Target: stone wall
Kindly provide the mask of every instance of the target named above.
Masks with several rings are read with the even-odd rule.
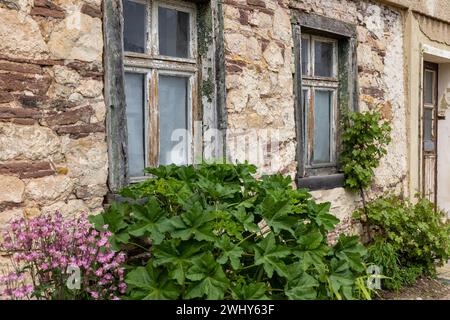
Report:
[[[105,141],[105,107],[103,95],[103,69],[102,60],[103,44],[101,0],[0,0],[0,153],[0,225],[11,217],[22,214],[34,215],[59,209],[65,214],[101,209],[104,196],[107,192],[107,147]],[[407,151],[403,67],[404,63],[402,15],[397,9],[367,1],[333,0],[223,0],[225,65],[226,71],[227,154],[230,160],[248,160],[259,163],[262,172],[280,172],[294,177],[296,172],[296,145],[293,86],[293,42],[291,28],[291,11],[298,10],[315,13],[357,25],[358,41],[358,74],[361,111],[378,107],[393,124],[393,139],[387,155],[378,169],[371,196],[387,190],[404,191],[407,172]],[[341,188],[312,192],[319,201],[332,201],[332,211],[343,220],[344,230],[349,221],[349,214],[358,204],[359,198]],[[254,137],[242,143],[236,137],[250,130]],[[254,148],[263,145],[269,156],[269,161],[261,163],[261,159],[267,159]]]
[[[105,140],[105,108],[103,96],[103,75],[102,58],[103,46],[101,0],[0,0],[0,195],[0,226],[10,218],[25,214],[30,216],[60,210],[65,214],[79,213],[82,209],[90,212],[101,209],[106,192],[107,166],[107,150]]]
[[[262,131],[268,128],[277,130],[277,155],[274,159],[277,165],[264,165],[261,170],[268,173],[277,171],[294,176],[296,171],[295,152],[296,148],[293,87],[293,47],[291,25],[291,11],[296,10],[314,13],[356,25],[358,42],[357,50],[359,95],[359,109],[364,110],[376,108],[393,124],[392,141],[388,148],[388,154],[383,160],[381,165],[376,171],[376,178],[370,193],[371,197],[388,190],[398,193],[406,190],[407,161],[406,118],[404,79],[403,25],[401,12],[396,9],[368,1],[332,0],[224,0],[224,29],[226,64],[226,77],[228,124],[228,155],[230,160],[241,159],[259,152],[254,148],[261,145],[257,143],[258,135],[246,144],[247,152],[243,153],[243,144],[234,142],[235,132]],[[320,201],[331,201],[333,213],[342,220],[341,230],[349,229],[351,223],[350,214],[359,204],[359,197],[340,188],[330,190],[314,191],[313,195]]]

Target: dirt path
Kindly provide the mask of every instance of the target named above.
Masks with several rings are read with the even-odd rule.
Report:
[[[438,269],[438,275],[436,279],[426,278],[420,278],[416,283],[397,292],[392,292],[384,291],[380,293],[381,299],[390,300],[450,300],[450,263],[448,263],[443,267]]]

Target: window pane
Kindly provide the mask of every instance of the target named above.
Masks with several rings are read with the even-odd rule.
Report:
[[[328,91],[316,90],[314,100],[314,140],[313,163],[329,163],[331,159],[330,158],[330,142],[331,124],[332,92]]]
[[[301,110],[307,110],[308,104],[308,90],[302,90],[302,105],[303,109]]]
[[[303,142],[302,151],[304,159],[305,161],[308,157],[308,118],[306,115],[303,119],[303,132],[301,133],[303,136],[304,141]],[[302,107],[301,112],[307,115],[310,107],[309,104],[309,90],[302,90]]]
[[[129,173],[130,177],[143,176],[144,174],[143,170],[145,166],[144,145],[144,92],[145,74],[131,73],[126,72],[125,75],[126,112],[127,119],[128,141],[128,159]]]
[[[434,151],[433,130],[433,116],[434,110],[432,109],[425,109],[424,112],[424,147],[425,151]]]
[[[309,73],[308,67],[309,55],[309,39],[303,38],[301,40],[301,48],[302,70],[302,74],[304,75],[308,75]]]
[[[424,102],[428,104],[433,104],[434,86],[434,72],[426,70],[425,72],[424,87]]]
[[[314,43],[314,72],[315,76],[329,77],[333,76],[333,43],[318,41],[316,40]]]
[[[186,58],[188,57],[189,37],[189,13],[178,11],[174,9],[159,7],[158,10],[158,22],[159,28],[158,32],[159,36],[159,53],[163,55]]]
[[[133,2],[128,0],[124,0],[123,3],[124,31],[124,50],[127,51],[143,53],[145,52],[145,39],[146,29],[145,25],[146,17],[146,5],[144,4]]]
[[[179,165],[188,163],[188,147],[190,143],[188,132],[187,91],[188,93],[188,78],[174,76],[160,75],[158,87],[159,103],[159,127],[160,133],[159,164],[169,164],[174,163]]]

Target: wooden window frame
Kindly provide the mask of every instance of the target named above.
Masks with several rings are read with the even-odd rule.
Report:
[[[204,131],[210,129],[219,129],[225,131],[227,125],[225,75],[225,64],[223,24],[223,6],[221,1],[212,0],[195,1],[197,9],[196,19],[198,32],[197,40],[198,44],[196,55],[198,62],[198,70],[192,61],[180,61],[176,58],[171,60],[171,65],[175,71],[186,71],[196,73],[197,86],[194,86],[197,92],[192,92],[192,98],[198,111],[192,116],[202,121],[199,127],[196,122],[194,138],[196,143],[194,154],[198,154],[200,160],[204,155],[219,159],[224,157],[226,148],[224,136],[217,138],[206,151],[203,139]],[[104,93],[106,108],[106,138],[108,149],[108,182],[109,192],[105,199],[106,203],[119,198],[116,192],[125,186],[131,183],[128,170],[127,121],[126,112],[124,50],[123,32],[124,28],[122,0],[104,0],[103,4],[104,76]],[[148,68],[163,69],[167,67],[167,62],[162,55],[159,59],[150,60],[140,54],[130,53],[133,59],[127,64],[127,69],[140,70]]]
[[[309,116],[304,116],[304,126],[307,131],[306,152],[304,166],[309,175],[315,176],[317,175],[334,173],[337,164],[336,159],[337,122],[338,106],[338,89],[339,85],[338,72],[338,63],[337,40],[332,38],[327,38],[304,33],[300,38],[309,40],[309,45],[307,65],[309,70],[306,74],[302,74],[302,92],[306,90],[308,95],[308,110],[304,110],[302,105],[302,112]],[[314,102],[315,92],[319,90],[332,92],[332,96],[330,138],[330,162],[326,163],[313,163],[314,145],[314,124],[308,124],[314,120]],[[315,76],[315,41],[331,43],[333,45],[332,62],[332,77]]]
[[[295,63],[294,82],[296,133],[298,143],[296,156],[298,165],[296,181],[298,187],[305,187],[312,190],[323,189],[330,189],[343,186],[344,176],[339,170],[340,136],[340,118],[343,111],[358,111],[358,96],[356,48],[357,44],[356,33],[356,26],[333,19],[314,14],[293,10],[292,23],[294,42],[294,59]],[[308,143],[305,139],[307,130],[305,120],[306,114],[302,108],[303,92],[305,85],[312,84],[311,77],[302,74],[301,39],[306,34],[319,38],[323,37],[333,39],[337,42],[337,71],[335,75],[338,79],[337,84],[335,122],[336,126],[335,135],[334,166],[324,166],[320,168],[309,167],[307,156],[310,152],[304,147]],[[318,78],[312,81],[319,81],[324,86],[328,80],[332,80],[333,87],[336,87],[335,79]],[[313,52],[314,48],[311,41],[309,50]],[[308,63],[313,63],[311,57]]]
[[[197,105],[198,79],[197,41],[196,4],[187,2],[170,0],[163,1],[145,0],[128,0],[146,5],[146,29],[145,53],[140,53],[124,51],[124,68],[125,72],[145,74],[146,84],[144,88],[145,96],[144,114],[145,118],[144,122],[145,130],[144,167],[154,167],[158,166],[159,153],[160,149],[158,91],[159,75],[179,76],[188,78],[188,89],[187,108],[189,140],[188,164],[192,164],[195,157],[197,157],[196,152],[194,124],[198,119]],[[185,58],[167,56],[159,54],[158,11],[159,6],[189,13],[189,57]],[[131,183],[144,180],[148,177],[144,175],[135,177],[128,177]]]

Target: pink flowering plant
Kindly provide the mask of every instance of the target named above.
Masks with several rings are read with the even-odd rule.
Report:
[[[3,231],[0,243],[1,254],[9,257],[11,261],[11,269],[0,277],[0,294],[11,299],[118,299],[126,292],[126,285],[124,281],[124,271],[125,254],[121,252],[116,252],[111,249],[109,239],[111,235],[106,225],[97,230],[90,224],[85,213],[78,217],[64,219],[59,212],[53,215],[43,215],[29,219],[23,218],[11,221],[7,228]]]

